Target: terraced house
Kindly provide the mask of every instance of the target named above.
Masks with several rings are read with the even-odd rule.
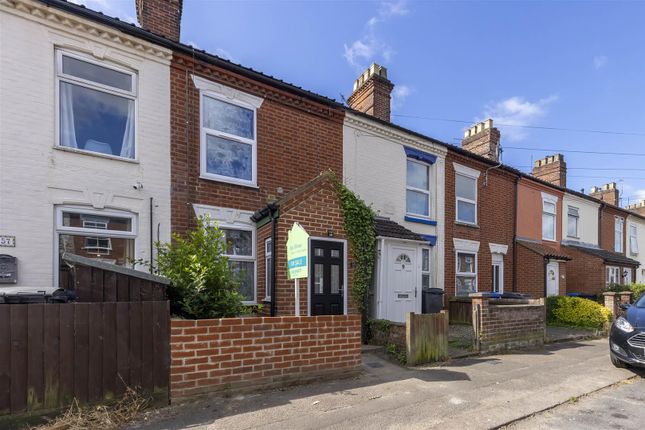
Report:
[[[152,260],[153,241],[170,239],[170,67],[172,51],[141,36],[137,29],[75,5],[57,1],[9,0],[0,2],[0,203],[0,235],[2,239],[2,292],[47,292],[69,285],[68,268],[60,259],[61,253],[68,252],[119,265],[132,266],[135,259]]]
[[[241,279],[241,291],[246,305],[264,304],[263,311],[272,315],[309,314],[344,314],[352,311],[350,251],[332,173],[342,179],[342,139],[343,109],[336,102],[273,78],[179,43],[182,1],[168,2],[144,0],[137,2],[138,19],[144,30],[164,37],[173,52],[170,76],[171,122],[171,141],[172,231],[182,234],[195,225],[199,216],[222,229],[226,237],[227,255],[231,268]],[[296,221],[310,234],[310,277],[294,292],[294,283],[286,278],[286,243],[288,232]]]

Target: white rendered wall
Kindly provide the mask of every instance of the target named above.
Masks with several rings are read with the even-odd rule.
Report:
[[[150,240],[170,240],[170,100],[169,61],[171,53],[116,31],[28,0],[17,0],[18,9],[6,3],[0,3],[0,235],[10,235],[16,238],[16,248],[0,248],[0,253],[18,257],[18,287],[52,288],[55,259],[54,238],[54,205],[81,205],[93,210],[112,209],[129,211],[137,214],[139,234],[135,243],[135,258],[150,260]],[[138,72],[138,97],[136,131],[137,160],[126,161],[56,149],[55,53],[57,47],[89,55],[100,61],[110,61]],[[154,198],[153,233],[150,238],[149,197]],[[139,191],[132,187],[137,181],[144,185]]]
[[[565,192],[563,200],[562,220],[563,230],[563,241],[573,241],[595,246],[599,245],[598,236],[598,218],[599,204],[589,200]],[[578,228],[578,238],[570,237],[567,234],[567,214],[568,206],[578,208],[579,217]]]
[[[645,222],[642,218],[630,215],[627,219],[626,227],[626,256],[640,262],[641,266],[636,269],[636,274],[635,283],[645,283]],[[637,229],[637,233],[638,253],[635,255],[631,253],[629,238],[629,225],[636,225]]]

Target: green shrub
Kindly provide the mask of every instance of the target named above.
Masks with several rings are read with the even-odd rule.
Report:
[[[226,243],[223,232],[218,227],[211,227],[208,219],[199,218],[195,229],[188,232],[184,237],[174,234],[171,243],[157,243],[157,269],[160,274],[170,279],[171,284],[168,288],[168,296],[170,300],[172,313],[185,318],[198,319],[233,317],[249,312],[242,302],[243,298],[239,292],[239,282],[230,269],[227,258],[223,255],[226,250]]]
[[[630,291],[633,293],[632,298],[633,303],[640,298],[645,292],[645,284],[633,284],[625,285],[613,284],[604,290],[606,291],[621,292],[626,291]]]
[[[552,324],[564,325],[582,327],[588,328],[601,329],[606,323],[611,321],[612,317],[611,312],[603,306],[592,300],[576,297],[555,296],[547,298],[547,321]]]

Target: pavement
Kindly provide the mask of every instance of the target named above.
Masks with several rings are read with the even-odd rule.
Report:
[[[601,390],[579,399],[573,399],[566,403],[552,409],[512,424],[504,429],[513,430],[540,430],[544,429],[563,430],[621,429],[630,430],[642,430],[645,420],[645,380],[639,378],[630,380]]]
[[[302,429],[425,429],[439,427],[443,429],[487,429],[502,426],[634,377],[634,372],[613,367],[609,360],[607,339],[550,344],[542,349],[510,354],[459,359],[440,366],[402,368],[373,354],[363,354],[365,372],[357,378],[326,382],[248,395],[238,395],[230,398],[214,397],[191,401],[152,412],[146,416],[146,421],[130,427],[148,429]]]

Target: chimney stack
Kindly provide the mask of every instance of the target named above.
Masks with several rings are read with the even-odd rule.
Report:
[[[633,204],[627,205],[627,209],[639,215],[644,216],[645,216],[645,200],[641,200],[640,202]]]
[[[554,185],[566,188],[566,163],[562,154],[555,154],[546,157],[543,159],[535,161],[532,171],[532,175],[537,178],[550,183]]]
[[[595,186],[591,188],[590,196],[598,199],[618,207],[619,201],[619,192],[614,181],[611,183],[606,184],[601,188],[595,187]]]
[[[391,93],[394,87],[387,77],[387,68],[374,63],[354,81],[353,92],[348,99],[348,104],[350,108],[368,114],[385,121],[390,122],[391,104]]]
[[[474,125],[464,132],[464,138],[462,141],[462,148],[469,151],[497,162],[499,162],[499,150],[501,134],[498,129],[493,127],[493,120],[489,118],[484,121]]]
[[[183,0],[135,0],[137,19],[141,27],[146,30],[174,41],[178,42],[180,38],[180,30],[183,5]]]

